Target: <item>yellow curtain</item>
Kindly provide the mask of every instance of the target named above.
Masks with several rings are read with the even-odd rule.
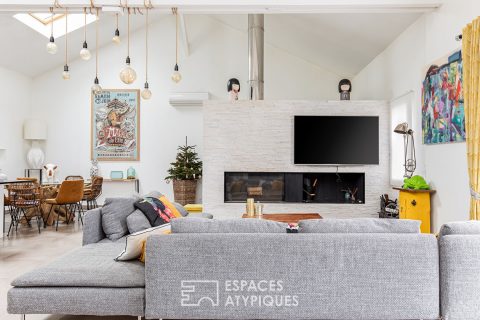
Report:
[[[480,110],[479,112],[480,102],[479,96],[480,90],[479,85],[480,69],[480,52],[479,48],[480,44],[480,18],[477,18],[464,28],[462,34],[463,81],[465,116],[465,123],[467,150],[468,168],[471,192],[470,207],[470,218],[473,220],[480,220],[480,176],[479,174],[480,160],[479,148],[480,144]]]

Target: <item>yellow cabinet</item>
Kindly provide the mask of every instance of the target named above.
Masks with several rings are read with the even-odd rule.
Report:
[[[436,191],[432,190],[414,190],[398,188],[393,188],[399,191],[399,219],[405,219],[420,220],[421,224],[420,228],[422,233],[431,233],[431,200],[430,202],[431,194]]]

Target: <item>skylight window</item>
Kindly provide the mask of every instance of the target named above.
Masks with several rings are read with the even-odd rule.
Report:
[[[22,13],[14,15],[13,17],[44,36],[48,39],[51,33],[51,24],[53,19],[54,25],[53,31],[55,39],[65,35],[65,14],[53,14],[53,18],[51,13]],[[68,23],[68,31],[69,33],[83,27],[84,23],[84,15],[76,13],[77,14],[69,14]],[[87,25],[95,21],[95,15],[87,14]]]

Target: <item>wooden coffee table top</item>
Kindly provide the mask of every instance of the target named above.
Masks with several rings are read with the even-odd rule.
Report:
[[[253,216],[253,217],[246,215],[248,214],[243,214],[242,218],[253,218],[269,220],[280,222],[289,223],[297,223],[301,220],[316,219],[322,219],[321,215],[317,213],[272,213],[270,214],[264,214],[261,216]]]

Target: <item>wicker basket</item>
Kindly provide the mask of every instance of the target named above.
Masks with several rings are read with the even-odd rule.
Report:
[[[173,180],[174,198],[175,202],[177,202],[182,205],[190,204],[194,204],[196,201],[196,194],[197,180]]]

